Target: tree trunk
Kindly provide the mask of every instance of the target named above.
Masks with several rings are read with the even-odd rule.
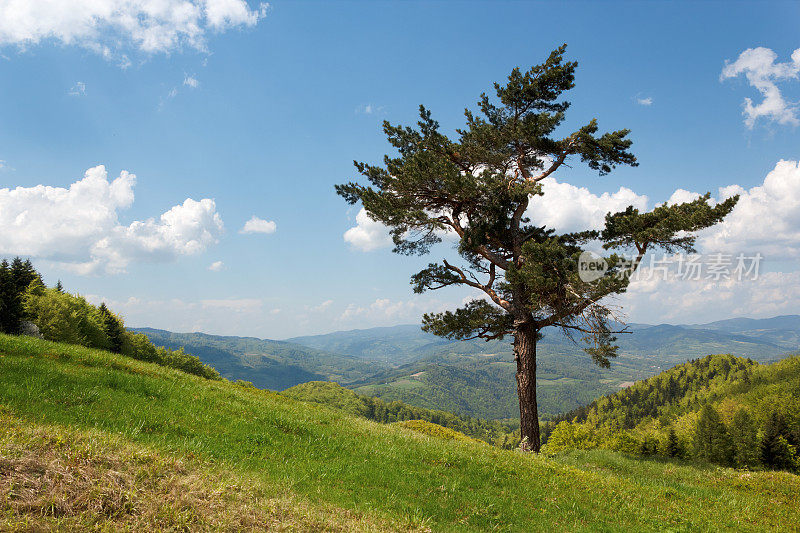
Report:
[[[517,371],[516,375],[520,414],[520,425],[523,451],[532,451],[536,453],[540,452],[540,433],[536,389],[536,347],[538,331],[529,324],[523,324],[517,328],[515,333],[514,348],[515,359],[517,364]]]

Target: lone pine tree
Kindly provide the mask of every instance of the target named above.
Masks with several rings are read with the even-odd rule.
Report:
[[[429,111],[422,105],[417,129],[384,123],[383,130],[399,156],[385,156],[383,166],[354,162],[358,172],[367,178],[369,185],[352,182],[335,187],[350,205],[360,201],[370,217],[389,227],[397,254],[424,255],[448,232],[457,238],[462,266],[446,260],[432,264],[411,278],[415,293],[457,285],[472,287],[485,295],[457,310],[424,315],[422,329],[452,339],[499,339],[513,334],[523,448],[538,452],[540,443],[536,390],[536,348],[543,329],[551,326],[580,339],[595,362],[606,367],[616,354],[614,316],[602,298],[625,290],[630,279],[621,273],[636,270],[646,252],[659,248],[668,251],[693,250],[694,232],[719,222],[736,205],[735,197],[712,207],[708,194],[694,201],[641,212],[633,207],[606,217],[604,229],[565,233],[531,224],[528,209],[532,197],[544,195],[541,181],[571,162],[580,161],[603,176],[619,165],[637,166],[626,129],[599,134],[596,119],[560,139],[557,135],[570,104],[560,96],[574,86],[575,62],[564,62],[565,45],[551,53],[545,62],[525,72],[514,68],[505,85],[494,84],[497,99],[481,94],[478,114],[465,110],[466,125],[453,140],[442,133]],[[599,240],[606,250],[633,250],[637,258],[625,267],[616,251],[607,257],[608,272],[591,282],[580,279],[577,266],[582,247]]]

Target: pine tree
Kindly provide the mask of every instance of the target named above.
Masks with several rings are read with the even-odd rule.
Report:
[[[779,412],[772,412],[766,423],[760,445],[761,459],[764,465],[770,468],[779,469],[794,470],[797,466],[796,451],[795,447],[790,444],[787,439],[789,432],[788,427],[784,418]]]
[[[10,264],[4,260],[0,268],[2,272],[0,282],[0,299],[2,299],[2,318],[0,318],[0,327],[3,333],[15,334],[19,332],[21,324],[26,318],[23,299],[24,294],[29,285],[34,282],[42,282],[41,276],[34,268],[30,260],[23,261],[20,257],[15,257]]]
[[[731,424],[730,433],[734,448],[734,465],[739,468],[752,467],[757,465],[759,460],[759,445],[757,437],[757,429],[754,420],[746,409],[740,408],[735,414]]]
[[[59,279],[55,287],[55,290],[63,294],[64,290],[61,280]]]
[[[423,329],[440,336],[456,339],[482,338],[489,340],[513,335],[522,440],[526,449],[539,452],[540,442],[536,386],[537,343],[544,328],[554,327],[569,335],[577,335],[586,345],[585,350],[598,365],[607,366],[617,350],[612,310],[600,301],[627,288],[630,273],[637,268],[646,253],[660,249],[670,252],[693,250],[695,232],[718,223],[735,207],[737,196],[711,207],[709,193],[689,203],[659,206],[645,214],[631,206],[623,212],[607,215],[604,230],[557,234],[554,229],[533,225],[527,214],[532,197],[548,200],[541,183],[569,162],[580,162],[604,176],[620,165],[637,166],[626,129],[599,134],[596,119],[563,138],[557,137],[570,105],[561,95],[574,86],[576,62],[564,62],[564,45],[551,53],[547,60],[525,72],[515,67],[506,85],[494,84],[496,100],[483,93],[478,103],[480,114],[465,111],[466,124],[454,141],[441,132],[431,113],[421,105],[418,129],[384,123],[384,132],[400,157],[385,156],[383,166],[355,162],[356,168],[369,182],[369,186],[353,182],[335,186],[338,193],[350,204],[361,203],[369,217],[389,226],[397,254],[424,255],[448,232],[456,237],[463,264],[432,263],[411,278],[415,293],[457,285],[478,289],[486,299],[474,299],[458,310],[424,315]],[[635,259],[628,265],[615,252],[604,259],[610,268],[598,278],[586,281],[579,273],[579,259],[586,243],[599,239],[606,250],[633,251]]]
[[[703,408],[695,430],[694,441],[696,457],[702,460],[726,466],[731,464],[733,456],[733,448],[730,436],[716,409],[707,403]]]
[[[124,340],[124,327],[120,319],[113,314],[104,303],[101,303],[99,310],[101,317],[104,331],[109,340],[110,350],[115,353],[121,353]]]
[[[680,452],[680,447],[677,435],[674,428],[670,428],[668,435],[666,447],[665,451],[667,456],[672,458],[677,457],[682,454]]]
[[[12,301],[13,290],[11,282],[9,265],[7,260],[3,259],[0,263],[0,333],[11,333],[13,321],[14,305]]]

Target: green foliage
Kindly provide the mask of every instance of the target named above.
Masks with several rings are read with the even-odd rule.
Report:
[[[624,451],[638,455],[659,454],[665,456],[685,456],[691,450],[691,457],[699,460],[745,468],[797,469],[798,430],[800,426],[800,356],[794,356],[769,365],[759,365],[749,360],[725,355],[717,355],[680,365],[617,393],[597,400],[588,406],[557,417],[548,429],[551,434],[544,448],[554,436],[561,440],[558,449],[597,447],[622,451],[622,443],[636,443]],[[581,435],[572,445],[563,435]]]
[[[778,469],[795,470],[799,467],[798,462],[796,443],[790,443],[788,439],[792,438],[787,424],[783,416],[778,412],[773,412],[768,419],[764,429],[763,436],[760,445],[761,459],[765,466]]]
[[[146,336],[126,331],[121,317],[117,316],[103,303],[98,307],[91,304],[83,297],[67,293],[60,284],[53,288],[46,288],[40,276],[29,261],[22,261],[17,257],[9,266],[6,260],[0,263],[0,304],[4,310],[13,307],[18,300],[22,305],[12,319],[0,313],[3,320],[3,327],[16,334],[21,318],[32,321],[38,328],[40,334],[47,340],[120,353],[133,358],[156,363],[210,379],[220,379],[219,373],[213,368],[203,363],[195,356],[186,353],[182,350],[171,350],[153,345]]]
[[[664,451],[664,455],[668,457],[673,458],[678,457],[682,455],[682,451],[680,445],[676,432],[674,428],[670,428]]]
[[[759,465],[759,446],[756,423],[746,408],[740,408],[733,417],[730,428],[730,433],[734,448],[734,465],[739,468],[751,468]]]
[[[103,330],[108,338],[110,351],[117,353],[121,353],[124,342],[125,332],[122,320],[116,316],[106,307],[105,303],[101,303],[99,311],[103,326]],[[56,291],[60,292],[57,287]]]
[[[111,347],[105,328],[103,317],[98,309],[82,297],[39,286],[31,286],[24,295],[24,304],[25,312],[37,326],[41,334],[48,340],[73,344],[99,349],[107,349]]]
[[[5,259],[0,262],[0,333],[6,333],[15,334],[19,332],[22,322],[29,318],[24,307],[24,296],[30,285],[34,283],[41,285],[42,281],[29,259],[24,261],[19,257],[15,257],[10,264]]]
[[[694,432],[694,452],[696,457],[702,460],[723,465],[731,465],[733,458],[733,443],[725,425],[722,421],[718,412],[710,405],[706,404],[702,410]]]

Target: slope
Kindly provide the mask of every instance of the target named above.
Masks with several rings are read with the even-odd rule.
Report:
[[[20,426],[63,436],[46,445],[58,451],[83,435],[98,435],[98,450],[108,438],[176,460],[197,461],[209,475],[217,469],[227,473],[234,485],[254,486],[265,495],[311,502],[317,512],[332,506],[348,524],[340,528],[358,530],[361,520],[402,530],[428,528],[440,531],[531,530],[566,531],[695,529],[753,531],[794,529],[800,506],[795,496],[800,487],[797,476],[780,473],[739,474],[735,471],[673,463],[634,461],[609,453],[574,454],[560,458],[525,455],[463,440],[440,440],[400,427],[382,425],[264,391],[223,381],[212,381],[108,353],[31,339],[0,336],[0,402]],[[44,529],[48,511],[14,507],[15,493],[2,492],[2,528]],[[21,467],[8,457],[35,453],[36,442],[3,441],[3,479],[19,474]],[[86,511],[99,528],[110,527],[115,516],[90,505]],[[252,495],[246,487],[241,495],[252,508],[269,508],[269,503]],[[76,476],[83,461],[64,462],[67,474]],[[88,494],[89,502],[103,501],[100,495]],[[172,502],[178,496],[171,490],[163,496]],[[136,520],[141,510],[134,506],[130,511]],[[67,521],[72,510],[56,518]],[[135,468],[135,459],[121,469]]]

